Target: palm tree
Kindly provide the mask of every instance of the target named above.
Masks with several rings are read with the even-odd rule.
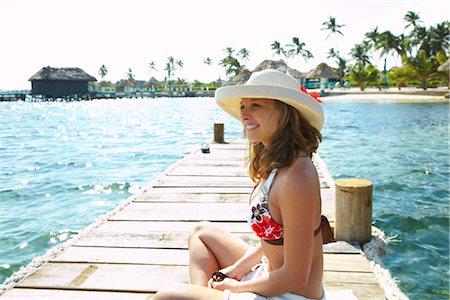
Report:
[[[102,64],[100,68],[98,73],[99,75],[102,79],[107,75],[108,71],[107,67],[103,64]]]
[[[369,48],[368,44],[363,42],[362,44],[357,44],[351,49],[350,54],[352,58],[357,62],[355,63],[360,63],[365,66],[366,64],[370,64],[370,62],[368,54]]]
[[[229,47],[228,47],[225,49],[224,50],[227,54],[227,56],[232,56],[235,50],[233,48]]]
[[[171,78],[175,75],[175,71],[179,68],[183,68],[183,62],[180,60],[178,60],[171,56],[169,56],[165,67],[164,70],[167,71],[167,76],[165,79],[165,85],[166,85],[165,89],[167,90],[167,86],[169,88],[170,92],[172,92],[170,88],[171,80]]]
[[[338,57],[337,58],[338,70],[339,82],[342,87],[343,83],[344,80],[343,80],[346,74],[347,66],[347,62],[344,58]]]
[[[339,56],[339,55],[335,50],[334,48],[330,48],[328,51],[327,58],[338,58]]]
[[[357,62],[355,65],[349,68],[349,74],[347,78],[351,83],[360,87],[361,91],[365,90],[366,86],[377,82],[379,76],[379,72],[374,66],[370,64],[366,65],[361,62]]]
[[[313,57],[312,53],[308,50],[304,48],[306,46],[304,42],[300,42],[299,38],[297,37],[293,37],[292,40],[293,44],[293,48],[289,50],[290,54],[289,57],[294,56],[294,57],[299,55],[303,57],[305,61]]]
[[[183,68],[184,63],[180,60],[178,60],[171,56],[169,56],[167,61],[166,66],[164,70],[167,71],[167,80],[170,84],[171,78],[175,75],[175,71],[179,68]]]
[[[234,50],[230,46],[223,50],[226,52],[227,56],[221,60],[220,59],[219,65],[225,68],[225,72],[227,76],[233,75],[231,74],[237,75],[242,68],[242,67],[238,59],[233,56],[234,54]]]
[[[150,72],[153,71],[157,71],[155,62],[153,61],[151,61],[148,65],[149,70]]]
[[[247,61],[249,58],[250,53],[248,49],[244,48],[243,48],[239,50],[238,55],[239,56],[241,57],[243,61]],[[245,65],[241,66],[244,67],[244,66]]]
[[[431,57],[439,54],[440,53],[444,54],[448,57],[450,36],[449,29],[449,22],[447,21],[439,24],[435,27],[431,26],[428,30],[424,30],[420,29],[416,31],[421,33],[417,33],[416,42],[420,45],[419,50],[423,50]]]
[[[286,54],[283,48],[279,42],[278,41],[274,41],[271,45],[271,48],[274,52],[273,56],[274,55],[284,55],[282,56],[286,57]]]
[[[131,68],[128,68],[128,72],[126,73],[127,79],[128,81],[133,82],[135,81],[135,78],[133,72]]]
[[[425,50],[420,50],[418,54],[414,57],[408,57],[404,56],[404,60],[405,64],[413,69],[415,77],[420,80],[421,80],[422,84],[422,88],[425,90],[429,87],[429,80],[437,73],[437,69],[439,65],[437,61],[433,58],[430,58]]]
[[[322,30],[327,30],[331,32],[326,36],[326,41],[331,34],[335,35],[339,34],[343,36],[345,36],[344,35],[340,29],[341,28],[347,25],[342,24],[338,24],[336,23],[336,19],[337,18],[330,16],[328,20],[328,21],[322,23],[322,24],[324,27],[320,29]],[[335,40],[336,46],[336,52],[339,53],[338,49],[337,40],[338,39]]]
[[[418,23],[424,23],[420,20],[420,16],[416,13],[412,11],[408,11],[404,17],[404,19],[403,19],[406,23],[406,24],[404,28],[406,29],[412,25],[414,30],[418,25]]]
[[[379,34],[375,46],[376,50],[380,50],[380,57],[384,56],[384,67],[383,71],[384,75],[384,83],[385,89],[387,86],[387,58],[391,52],[391,51],[396,53],[401,56],[403,51],[405,51],[401,45],[407,43],[401,42],[400,38],[394,35],[389,31],[384,31],[383,33]]]
[[[207,58],[203,60],[203,64],[204,63],[209,66],[211,66],[213,61],[212,60],[210,57],[207,57]]]
[[[379,35],[376,47],[379,50],[381,50],[380,55],[380,57],[385,55],[388,56],[391,52],[392,51],[397,53],[401,52],[400,47],[400,39],[389,31],[385,31]]]
[[[347,25],[342,24],[342,25],[336,23],[336,18],[331,16],[330,16],[328,21],[322,23],[324,24],[321,25],[325,26],[320,30],[328,30],[331,32],[327,35],[326,40],[332,34],[341,34],[343,37],[343,33],[339,29]]]
[[[367,41],[370,45],[372,47],[375,49],[378,42],[379,37],[380,33],[378,31],[378,26],[376,26],[373,30],[366,33],[365,34],[365,41]]]

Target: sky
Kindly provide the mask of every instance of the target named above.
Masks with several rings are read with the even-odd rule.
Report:
[[[162,81],[166,75],[164,68],[169,56],[182,61],[185,67],[175,72],[175,76],[191,81],[198,80],[205,82],[226,78],[224,69],[217,64],[226,56],[225,48],[230,47],[238,51],[244,47],[250,52],[249,59],[243,63],[250,71],[265,59],[277,60],[283,58],[274,54],[270,44],[277,40],[282,46],[291,43],[293,37],[298,37],[315,57],[307,61],[299,56],[288,61],[289,66],[305,73],[323,62],[336,67],[333,60],[327,58],[328,49],[335,47],[346,59],[354,45],[363,41],[365,33],[378,26],[379,32],[388,30],[397,35],[407,31],[403,18],[409,10],[418,13],[425,26],[429,27],[450,19],[450,1],[441,0],[268,0],[0,0],[0,90],[31,89],[31,83],[27,80],[43,67],[78,67],[100,80],[99,67],[104,64],[109,71],[104,79],[114,82],[125,78],[129,68],[137,80],[147,80],[152,77]],[[336,23],[346,25],[341,28],[343,35],[332,35],[327,38],[328,32],[321,29],[330,16],[336,17]],[[383,59],[375,56],[371,62],[382,68]],[[388,68],[400,62],[391,57],[388,61]],[[208,57],[212,59],[212,65],[208,66],[203,61]],[[156,72],[148,67],[152,60],[156,66]]]

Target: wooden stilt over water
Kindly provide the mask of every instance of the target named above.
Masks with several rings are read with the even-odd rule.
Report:
[[[164,172],[138,195],[131,198],[105,220],[94,225],[84,232],[61,253],[24,278],[12,289],[3,294],[0,300],[13,299],[151,299],[160,288],[180,282],[188,282],[188,258],[187,241],[188,233],[198,221],[207,220],[214,222],[252,243],[258,242],[246,223],[248,198],[253,186],[243,166],[244,142],[211,144],[209,153],[203,153],[200,149],[180,160]],[[324,246],[324,283],[328,299],[359,299],[385,299],[383,291],[369,265],[369,261],[364,257],[358,244],[340,242]],[[334,184],[319,156],[314,159],[320,175],[323,206],[323,212],[334,225],[335,215]]]

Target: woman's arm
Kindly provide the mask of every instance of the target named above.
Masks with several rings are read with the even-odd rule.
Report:
[[[260,242],[256,247],[250,247],[245,254],[232,265],[222,269],[221,271],[229,277],[237,280],[241,280],[243,276],[249,272],[253,266],[261,262],[261,260],[263,253]]]

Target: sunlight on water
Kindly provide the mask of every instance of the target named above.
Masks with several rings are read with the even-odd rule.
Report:
[[[69,239],[86,226],[147,184],[170,165],[213,138],[213,123],[225,123],[225,140],[241,138],[241,127],[238,121],[228,116],[217,107],[212,98],[162,99],[124,99],[61,103],[0,103],[1,127],[0,213],[2,217],[0,243],[0,282],[37,256],[54,246]],[[333,103],[325,103],[326,124],[323,132],[324,140],[319,150],[334,178],[361,177],[371,179],[374,184],[374,223],[389,236],[397,236],[398,241],[390,245],[383,261],[396,278],[400,280],[400,288],[412,299],[448,299],[449,232],[449,199],[448,104],[435,104]]]

